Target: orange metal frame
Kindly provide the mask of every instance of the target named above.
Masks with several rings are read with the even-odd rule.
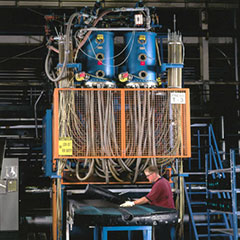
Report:
[[[63,88],[65,89],[58,88],[60,89],[55,89],[54,93],[54,97],[53,124],[53,159],[60,159],[58,158],[65,159],[95,159],[124,158],[187,158],[191,156],[191,151],[190,130],[190,110],[189,93],[189,89],[183,89],[185,88],[177,89],[168,89],[170,88],[164,89],[99,89],[83,88],[79,89],[75,88]],[[59,140],[59,135],[58,128],[59,124],[58,120],[59,98],[59,91],[116,91],[120,92],[121,96],[121,145],[122,149],[121,153],[117,156],[60,156],[58,153],[59,143],[58,138]],[[141,156],[135,156],[137,155],[132,156],[126,155],[126,141],[125,110],[125,95],[126,91],[160,91],[185,92],[186,96],[186,103],[184,109],[182,105],[181,109],[182,129],[184,129],[185,138],[184,139],[182,148],[181,155],[164,155],[158,156],[160,155],[151,156],[147,155]],[[183,138],[183,134],[181,137]]]

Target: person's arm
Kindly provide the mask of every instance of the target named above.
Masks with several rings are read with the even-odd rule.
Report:
[[[119,206],[121,207],[133,207],[134,205],[138,205],[147,203],[151,203],[150,202],[146,197],[143,197],[134,201],[127,201],[124,203]]]
[[[134,204],[137,205],[143,204],[150,203],[150,202],[145,196],[141,198],[134,201]]]

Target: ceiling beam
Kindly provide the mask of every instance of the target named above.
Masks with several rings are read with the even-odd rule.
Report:
[[[218,1],[206,3],[205,1],[199,0],[200,1],[183,0],[167,1],[152,0],[144,2],[145,6],[148,7],[171,8],[194,8],[199,9],[204,8],[227,9],[234,9],[239,8],[239,3],[235,0],[227,0],[219,2]],[[95,1],[89,0],[82,1],[66,0],[47,0],[43,1],[33,0],[0,0],[0,6],[15,7],[52,7],[56,8],[73,7],[83,7],[87,6],[91,7],[95,5]],[[128,0],[123,1],[111,0],[105,0],[105,8],[126,7],[134,7],[137,1],[135,2]]]
[[[43,43],[44,37],[45,36],[30,36],[32,35],[27,36],[9,35],[1,35],[0,40],[0,44],[18,44],[23,45],[21,44],[27,45],[38,44],[38,45]],[[209,37],[209,43],[212,44],[232,44],[233,42],[233,38],[231,37]],[[183,42],[186,44],[199,44],[199,37],[194,36],[190,37],[186,36],[183,36]],[[166,40],[167,41],[162,41],[165,43],[168,41]]]
[[[44,39],[44,37],[42,36],[30,36],[8,35],[1,35],[0,40],[0,44],[28,44],[26,45],[35,44],[42,44]]]

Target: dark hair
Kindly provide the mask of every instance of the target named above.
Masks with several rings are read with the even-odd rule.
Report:
[[[147,167],[144,171],[144,172],[155,173],[159,174],[159,171],[157,166],[151,166]]]

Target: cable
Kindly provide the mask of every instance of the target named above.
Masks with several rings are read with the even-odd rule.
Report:
[[[92,174],[94,170],[94,166],[95,160],[93,159],[87,159],[89,160],[85,160],[89,165],[89,169],[85,176],[84,177],[80,177],[79,173],[79,169],[80,161],[77,161],[76,166],[76,177],[77,177],[79,181],[84,181],[88,179]]]
[[[44,45],[40,45],[42,46],[39,46],[35,48],[22,53],[16,55],[2,60],[1,62],[0,60],[0,63],[3,63],[9,60],[13,59],[17,57],[22,56],[26,54],[30,53],[44,47]]]
[[[116,112],[114,101],[118,95],[113,91],[95,90],[97,91],[79,91],[63,90],[59,92],[59,137],[69,137],[72,141],[74,154],[78,155],[77,151],[84,156],[98,156],[101,158],[93,159],[86,159],[82,162],[78,160],[68,160],[71,161],[76,161],[76,176],[79,181],[84,181],[94,174],[108,182],[113,178],[117,181],[122,182],[121,173],[128,171],[132,176],[132,182],[136,182],[139,175],[149,164],[161,166],[163,169],[175,160],[171,157],[179,154],[181,150],[182,139],[181,118],[181,105],[170,105],[170,100],[169,95],[156,95],[154,91],[132,91],[126,92],[126,105],[129,106],[126,116],[126,131],[130,134],[127,136],[126,155],[146,156],[146,159],[141,158],[133,159],[116,159],[112,158],[104,159],[104,156],[119,156],[121,148],[119,145],[118,138],[115,124],[119,121],[119,116]],[[147,156],[167,155],[171,158],[163,158],[159,159],[147,157]],[[79,174],[83,169],[85,173],[83,177]],[[81,107],[75,104],[81,100]],[[161,102],[157,106],[158,111],[156,111],[156,102]],[[67,163],[66,167],[69,167]]]
[[[82,47],[85,43],[89,37],[92,32],[93,31],[89,31],[85,36],[78,46],[75,54],[74,61],[75,63],[78,55],[78,53],[80,48],[82,48]],[[106,11],[104,12],[94,21],[93,26],[94,28],[100,20],[106,15],[111,12],[113,11]]]
[[[64,46],[65,51],[64,54],[64,60],[59,74],[57,78],[52,78],[51,74],[50,76],[48,65],[49,65],[49,58],[52,50],[49,47],[47,56],[45,60],[45,71],[48,78],[53,82],[57,82],[62,79],[63,75],[66,71],[66,66],[68,61],[70,50],[69,48],[70,44],[70,32],[71,28],[74,18],[82,15],[79,13],[75,13],[71,15],[67,24],[66,35],[66,40]]]

